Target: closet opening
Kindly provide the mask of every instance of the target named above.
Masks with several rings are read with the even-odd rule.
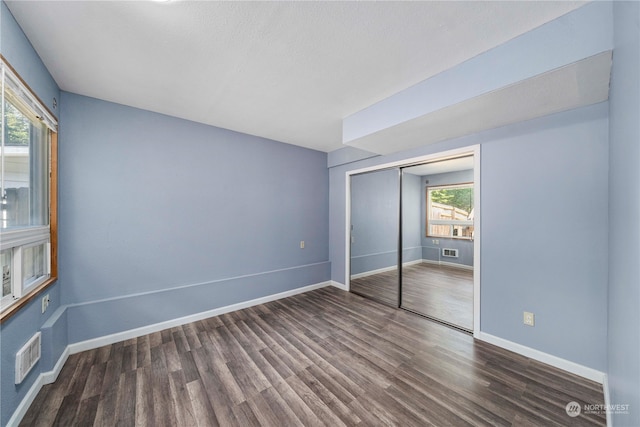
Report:
[[[462,331],[473,333],[479,331],[479,293],[480,288],[479,265],[480,194],[479,177],[479,146],[469,149],[356,171],[347,174],[348,263],[347,286],[350,291],[381,303],[413,312]]]

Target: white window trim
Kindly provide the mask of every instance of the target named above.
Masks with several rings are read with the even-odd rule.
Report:
[[[23,82],[3,60],[0,64],[2,76],[3,85],[2,89],[4,94],[5,85],[10,88],[13,93],[18,97],[21,102],[35,114],[37,118],[41,120],[50,130],[57,132],[57,121],[39,101],[33,94],[29,88],[25,86]]]
[[[0,298],[0,313],[4,311],[15,304],[23,297],[36,288],[51,279],[51,228],[49,224],[44,226],[39,226],[5,229],[0,229],[0,250],[10,250],[12,254],[11,261],[11,294]],[[2,113],[0,120],[4,120],[4,111],[5,89],[11,89],[11,103],[16,102],[25,108],[53,132],[57,133],[57,120],[41,103],[33,93],[2,58],[0,62],[1,104]],[[45,274],[25,286],[22,271],[22,254],[24,249],[46,243],[44,266]],[[51,156],[50,145],[48,145],[49,164],[47,173],[51,174]],[[0,148],[4,155],[4,135],[0,135],[2,141]],[[49,194],[49,205],[51,202],[51,194]],[[48,144],[52,143],[49,139]]]
[[[11,278],[12,294],[4,296],[0,300],[0,311],[4,310],[12,305],[25,295],[38,286],[51,278],[51,244],[48,234],[44,239],[33,240],[29,243],[8,248],[4,250],[10,250],[12,254],[11,261]],[[25,285],[22,269],[22,261],[23,251],[28,248],[41,245],[46,244],[44,264],[44,270],[45,274],[32,282]]]
[[[50,233],[50,226],[25,227],[24,229],[17,228],[4,231],[0,231],[3,240],[0,243],[0,250],[9,249],[17,246],[26,245],[47,239],[49,239]]]
[[[21,297],[36,287],[50,278],[50,273],[51,269],[50,264],[50,239],[47,237],[46,239],[35,242],[31,244],[19,246],[18,248],[19,256],[18,255],[19,260],[14,260],[14,265],[20,262],[20,280],[19,287],[21,292],[18,298]],[[44,273],[43,275],[25,286],[22,268],[22,253],[26,249],[41,245],[45,245],[45,257],[43,261]]]

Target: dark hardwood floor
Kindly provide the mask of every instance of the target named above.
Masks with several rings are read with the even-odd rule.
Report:
[[[402,268],[402,307],[445,322],[469,331],[473,331],[473,271],[452,267],[422,263]]]
[[[402,267],[402,307],[469,331],[473,331],[473,271],[457,268],[424,263]],[[351,280],[351,291],[395,307],[398,303],[398,274],[397,269]]]
[[[43,387],[20,425],[58,426],[248,426],[385,425],[408,426],[521,425],[530,426],[605,425],[604,416],[584,415],[571,419],[564,409],[571,400],[583,404],[604,404],[600,385],[485,343],[474,341],[471,336],[403,310],[395,309],[335,288],[326,288],[181,326],[70,356],[55,383]]]
[[[399,286],[398,269],[382,272],[358,278],[352,278],[350,281],[350,290],[356,293],[394,307],[398,307],[398,298]]]

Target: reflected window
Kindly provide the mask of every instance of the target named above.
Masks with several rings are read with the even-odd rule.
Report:
[[[440,237],[451,238],[472,239],[474,230],[474,198],[473,183],[428,187],[426,196],[427,204],[427,214],[426,235],[429,237]]]

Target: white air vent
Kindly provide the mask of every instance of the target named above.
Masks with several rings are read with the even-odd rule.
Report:
[[[15,384],[20,384],[36,363],[41,358],[41,333],[37,332],[16,354],[15,379]]]
[[[442,256],[447,257],[458,257],[458,249],[443,248],[442,251]]]

